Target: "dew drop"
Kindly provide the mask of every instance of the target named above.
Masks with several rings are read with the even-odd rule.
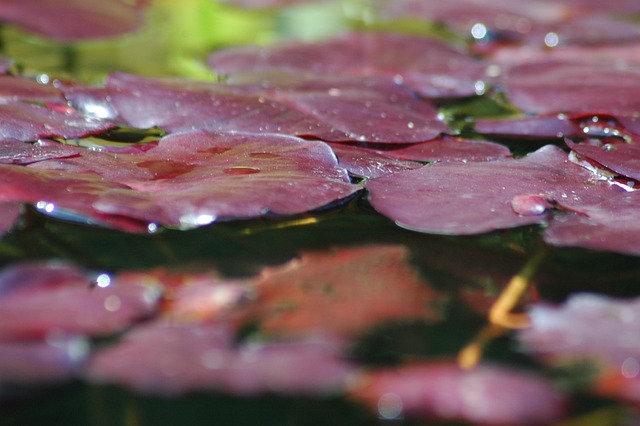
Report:
[[[559,43],[559,37],[557,33],[553,32],[550,32],[545,35],[544,40],[544,44],[548,47],[552,48],[557,46]]]
[[[96,285],[101,288],[105,288],[109,286],[111,283],[111,278],[108,274],[104,273],[102,273],[96,277]]]
[[[415,126],[414,122],[409,122],[408,121],[407,126],[409,129],[413,129]]]
[[[122,304],[120,298],[114,295],[111,295],[105,299],[104,306],[107,311],[112,312],[119,310]]]
[[[403,409],[403,402],[400,396],[394,393],[385,393],[379,398],[377,406],[379,415],[381,419],[385,419],[390,420],[397,419],[401,417]]]
[[[481,23],[477,23],[472,26],[471,30],[471,34],[474,39],[479,40],[480,40],[486,37],[488,33],[487,27],[483,24]]]

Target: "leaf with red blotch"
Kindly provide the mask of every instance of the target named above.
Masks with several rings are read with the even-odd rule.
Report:
[[[42,203],[45,212],[52,209],[68,210],[128,231],[144,230],[147,223],[189,228],[208,224],[220,218],[259,217],[268,214],[288,215],[307,212],[346,198],[360,190],[359,186],[350,184],[346,170],[338,166],[335,156],[327,145],[319,141],[306,141],[288,136],[233,133],[192,132],[167,136],[145,151],[118,150],[112,149],[105,153],[88,150],[78,150],[79,156],[39,161],[25,167],[0,165],[0,185],[3,200]]]
[[[548,424],[563,417],[567,401],[562,392],[542,377],[517,370],[496,365],[481,365],[465,371],[453,362],[439,362],[410,364],[396,368],[368,371],[356,381],[350,393],[350,397],[365,404],[382,418],[388,420],[404,418],[427,420],[463,421],[481,425],[511,425]]]
[[[259,322],[261,330],[269,334],[282,336],[318,334],[350,338],[362,333],[371,327],[390,321],[405,320],[421,320],[433,322],[439,320],[437,309],[439,295],[422,280],[417,271],[410,263],[408,250],[401,246],[367,246],[354,248],[337,249],[328,253],[308,253],[284,266],[265,270],[262,277],[256,280],[256,300],[243,306],[238,316],[240,322]]]
[[[171,132],[199,129],[215,131],[240,131],[258,133],[274,133],[298,136],[309,136],[328,141],[362,141],[386,143],[401,143],[420,142],[432,139],[449,129],[438,117],[435,107],[425,100],[416,98],[411,90],[380,78],[315,77],[311,80],[284,78],[265,87],[260,84],[246,85],[233,85],[178,79],[154,79],[117,73],[109,76],[106,86],[110,101],[118,115],[133,127],[146,128],[157,126]]]
[[[612,188],[585,169],[569,161],[566,154],[555,146],[547,146],[521,159],[501,159],[487,162],[469,163],[438,163],[415,170],[372,179],[366,185],[372,206],[379,212],[395,221],[400,226],[426,233],[462,235],[483,233],[499,229],[542,223],[549,219],[545,213],[553,206],[568,210],[580,212],[587,206],[597,203],[622,191]]]
[[[313,76],[336,75],[358,77],[382,76],[399,84],[405,84],[427,97],[440,98],[476,96],[476,82],[486,78],[485,71],[487,64],[438,40],[415,36],[387,33],[351,33],[323,42],[282,44],[271,47],[238,47],[215,52],[209,58],[209,65],[219,74],[228,76],[230,82],[239,81],[243,82],[252,81],[259,82],[265,79],[265,72],[283,72],[295,79],[300,75]]]
[[[139,327],[127,334],[121,342],[97,352],[91,360],[86,375],[89,381],[115,383],[146,393],[173,395],[206,390],[241,396],[264,394],[299,395],[319,395],[343,391],[356,369],[351,363],[341,359],[342,344],[333,340],[313,338],[297,341],[269,343],[244,343],[234,348],[232,337],[227,329],[220,325],[200,325],[179,326],[156,322]]]
[[[150,315],[154,312],[160,293],[160,288],[148,287],[139,283],[123,285],[103,277],[94,287],[89,276],[70,266],[50,264],[35,265],[19,264],[3,270],[0,276],[0,339],[41,339],[52,333],[103,335],[117,332],[136,321]]]
[[[135,30],[142,24],[142,11],[147,1],[141,0],[128,1],[124,0],[26,0],[18,2],[7,0],[1,0],[0,5],[0,20],[14,23],[28,30],[47,37],[62,41],[67,41],[114,36]]]
[[[45,341],[36,340],[28,341],[7,341],[0,339],[0,387],[7,385],[41,384],[45,383],[66,381],[75,377],[82,367],[89,353],[89,343],[82,337],[65,337],[61,336],[57,338],[50,338]]]

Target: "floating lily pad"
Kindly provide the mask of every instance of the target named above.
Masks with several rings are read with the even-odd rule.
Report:
[[[486,79],[485,71],[486,64],[438,40],[421,37],[388,33],[352,33],[320,43],[299,43],[283,44],[272,47],[244,47],[228,49],[216,52],[209,57],[209,64],[218,74],[227,75],[232,83],[236,78],[244,82],[250,80],[259,81],[265,79],[263,71],[278,71],[288,73],[294,78],[301,73],[311,76],[339,75],[360,77],[383,76],[399,84],[406,84],[424,96],[438,98],[474,96],[477,92],[476,82]]]
[[[504,159],[487,162],[469,163],[443,163],[430,165],[413,171],[404,172],[369,180],[366,185],[372,206],[378,211],[396,222],[400,226],[422,232],[441,234],[475,234],[500,229],[546,222],[549,204],[566,209],[580,211],[585,206],[599,202],[620,192],[603,182],[599,182],[596,176],[579,166],[570,162],[566,154],[555,146],[546,146],[522,159]],[[519,208],[524,205],[529,206],[525,209]],[[537,200],[542,203],[530,202]]]
[[[396,368],[368,372],[356,382],[350,396],[366,405],[384,419],[391,420],[405,418],[427,420],[437,419],[451,421],[462,421],[485,425],[508,425],[549,424],[563,415],[566,402],[565,396],[548,381],[540,377],[517,370],[491,365],[481,365],[469,370],[463,370],[454,363],[445,361],[429,363],[423,362]]]
[[[346,171],[338,166],[334,154],[326,144],[318,141],[306,141],[287,136],[228,133],[193,132],[168,136],[146,151],[123,150],[118,155],[115,148],[106,153],[81,149],[76,157],[45,160],[26,166],[0,166],[2,195],[6,201],[42,202],[43,212],[53,212],[57,209],[72,211],[126,230],[136,230],[141,224],[150,223],[189,228],[208,224],[220,218],[257,217],[267,214],[297,214],[320,208],[354,194],[360,187],[350,184]]]
[[[138,28],[142,22],[142,12],[145,2],[138,0],[131,1],[119,0],[98,1],[76,0],[32,0],[17,2],[6,0],[0,2],[0,20],[18,24],[26,29],[47,37],[63,41],[79,39],[107,37],[121,34]]]
[[[419,142],[432,139],[449,129],[438,118],[436,109],[429,102],[416,98],[411,90],[384,79],[338,78],[318,78],[308,82],[282,78],[280,83],[273,82],[266,88],[259,85],[231,85],[176,79],[153,79],[117,73],[107,79],[107,91],[117,114],[131,126],[141,128],[157,126],[171,132],[199,129],[218,131],[244,131],[258,133],[274,133],[317,138],[328,141],[359,141],[400,143]]]

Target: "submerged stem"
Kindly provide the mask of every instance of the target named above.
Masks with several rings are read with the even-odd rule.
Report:
[[[523,313],[512,313],[513,309],[519,304],[525,292],[528,290],[530,281],[537,271],[547,253],[546,247],[540,247],[517,274],[513,276],[489,311],[489,320],[491,324],[501,326],[507,329],[520,329],[529,326],[529,319],[527,315]]]
[[[512,312],[520,303],[525,293],[529,288],[531,279],[535,274],[547,253],[546,247],[540,247],[526,263],[517,274],[512,277],[490,309],[489,314],[489,322],[458,354],[458,365],[464,369],[472,369],[479,363],[485,348],[491,341],[505,334],[508,330],[526,328],[530,322],[528,315],[524,313],[516,313]]]

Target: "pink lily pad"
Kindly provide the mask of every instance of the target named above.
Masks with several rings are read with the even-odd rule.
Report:
[[[603,182],[599,182],[595,175],[568,160],[567,155],[555,146],[546,146],[522,159],[502,159],[488,162],[468,163],[438,163],[415,170],[372,179],[366,185],[372,206],[380,213],[392,219],[400,226],[421,232],[441,234],[476,234],[494,230],[546,222],[547,202],[565,209],[580,211],[586,206],[599,202],[620,192]],[[536,208],[526,212],[514,210],[514,202],[525,196],[532,196],[547,200],[541,209]]]
[[[3,319],[0,325],[0,338],[4,340],[9,339],[37,339],[44,338],[53,333],[103,335],[116,332],[138,320],[151,315],[154,311],[160,294],[158,289],[138,283],[134,285],[120,285],[107,276],[101,278],[93,288],[89,277],[70,267],[61,265],[17,265],[4,270],[0,276],[0,314]]]
[[[279,71],[295,76],[301,73],[311,75],[337,75],[361,77],[382,76],[401,84],[406,84],[424,96],[438,98],[476,96],[476,82],[486,78],[484,71],[486,64],[440,41],[414,36],[386,33],[352,33],[319,43],[297,43],[283,44],[273,47],[243,47],[227,49],[213,53],[209,59],[209,65],[219,74],[229,76],[231,83],[237,78],[246,82],[254,74],[254,81],[262,81],[264,71]]]
[[[297,214],[320,208],[354,194],[360,187],[350,184],[346,171],[338,166],[334,155],[327,145],[318,141],[306,141],[287,136],[228,133],[194,132],[170,135],[145,151],[100,152],[79,149],[77,157],[45,160],[26,166],[0,166],[2,198],[7,201],[42,203],[44,211],[60,209],[72,211],[125,230],[135,231],[142,224],[152,223],[189,228],[208,224],[220,218],[257,217],[267,214]]]
[[[325,339],[311,339],[300,341],[258,344],[242,344],[236,348],[232,346],[231,336],[223,326],[203,325],[178,326],[160,323],[154,323],[136,329],[127,335],[122,342],[98,352],[90,362],[86,375],[90,381],[116,383],[142,392],[169,395],[173,395],[196,391],[211,390],[239,396],[247,396],[266,393],[290,395],[314,395],[340,392],[344,390],[347,382],[355,371],[355,367],[340,358],[341,344]]]
[[[311,334],[330,335],[349,338],[359,334],[371,327],[389,321],[410,319],[415,320],[435,321],[439,319],[436,308],[439,297],[437,293],[426,285],[409,262],[407,250],[401,246],[371,246],[336,250],[328,254],[308,253],[282,267],[266,270],[256,284],[256,301],[246,305],[240,316],[242,322],[259,321],[264,332],[276,335],[295,336]]]
[[[113,36],[132,31],[139,27],[142,22],[142,12],[145,1],[137,0],[132,1],[116,0],[101,1],[89,0],[27,0],[19,2],[8,0],[1,0],[0,5],[0,20],[12,22],[41,35],[62,41]]]
[[[549,424],[563,416],[567,398],[548,381],[541,377],[505,367],[483,364],[469,370],[463,370],[452,362],[418,363],[397,368],[367,372],[355,384],[350,394],[351,398],[362,402],[382,418],[387,420],[407,418],[425,420],[463,421],[483,425],[510,425]]]
[[[116,112],[131,126],[141,128],[157,126],[171,132],[199,129],[218,131],[244,131],[258,133],[275,133],[318,138],[329,141],[361,141],[403,143],[431,140],[449,129],[438,119],[436,109],[427,101],[416,98],[410,90],[383,79],[341,78],[318,78],[311,81],[285,79],[266,88],[259,85],[230,85],[175,79],[153,79],[122,74],[112,74],[107,81],[107,90]]]

